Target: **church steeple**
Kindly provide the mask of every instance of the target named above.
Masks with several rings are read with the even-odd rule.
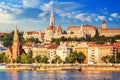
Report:
[[[55,23],[54,17],[54,13],[52,8],[50,18],[50,27],[55,27],[54,23]]]
[[[16,25],[15,27],[14,34],[14,40],[13,38],[14,42],[19,42],[18,34],[18,30]]]
[[[18,31],[17,26],[15,26],[14,35],[12,49],[13,47],[13,59],[17,59],[17,58],[20,54],[20,43],[18,35]]]

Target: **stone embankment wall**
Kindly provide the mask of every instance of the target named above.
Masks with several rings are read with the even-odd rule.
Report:
[[[120,64],[106,64],[102,65],[104,64],[95,65],[81,64],[7,64],[6,69],[9,70],[29,70],[44,71],[58,71],[67,70],[67,71],[72,70],[75,71],[73,70],[87,71],[120,71]]]

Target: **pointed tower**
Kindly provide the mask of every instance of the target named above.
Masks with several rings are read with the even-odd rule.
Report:
[[[106,29],[107,27],[105,19],[102,23],[102,29]]]
[[[18,30],[16,25],[14,32],[14,35],[12,47],[10,49],[9,47],[5,54],[10,61],[10,63],[14,63],[18,56],[22,54],[20,53],[25,53],[25,52],[22,48],[20,44],[19,38],[18,35]]]
[[[54,13],[52,8],[51,12],[50,19],[50,27],[55,27]]]
[[[12,52],[13,56],[12,55],[13,59],[17,59],[17,58],[20,54],[20,43],[18,35],[18,30],[16,25],[14,32],[13,45],[12,44],[13,54]]]

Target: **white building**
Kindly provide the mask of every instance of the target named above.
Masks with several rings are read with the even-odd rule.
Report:
[[[59,47],[55,45],[52,45],[48,47],[47,50],[47,54],[48,52],[50,62],[55,58],[56,54],[56,49]]]
[[[89,47],[88,50],[88,64],[97,64],[98,62],[98,52],[99,54],[98,49],[99,51],[98,47],[94,46],[96,47],[93,46],[91,47]]]
[[[71,50],[73,49],[68,46],[67,45],[66,41],[65,43],[61,42],[59,47],[57,48],[56,53],[59,57],[60,55],[60,57],[64,62],[65,60],[65,58],[69,56],[69,54],[73,51]]]
[[[44,33],[40,31],[41,32],[31,31],[27,31],[29,32],[24,32],[23,36],[25,40],[26,40],[33,37],[33,38],[37,39],[36,38],[40,39],[38,40],[42,42],[44,41],[44,37],[45,33]]]

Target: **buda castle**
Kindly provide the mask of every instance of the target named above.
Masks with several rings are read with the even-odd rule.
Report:
[[[34,38],[38,38],[41,42],[48,43],[50,43],[52,40],[52,38],[61,38],[62,36],[66,38],[76,38],[74,37],[79,38],[83,37],[86,38],[91,38],[95,36],[96,35],[108,37],[112,37],[116,35],[120,35],[120,28],[107,28],[107,24],[105,20],[102,22],[102,26],[100,27],[96,27],[92,25],[88,25],[74,26],[68,26],[67,31],[66,30],[67,34],[62,34],[62,28],[60,24],[59,23],[57,27],[55,27],[55,22],[54,13],[55,12],[51,11],[50,17],[50,21],[49,28],[48,26],[45,30],[45,33],[40,31],[40,32],[33,31],[29,32],[24,32],[23,36],[25,40],[26,40],[32,37]]]
[[[96,27],[92,25],[88,25],[74,26],[69,26],[67,30],[67,34],[62,34],[62,28],[60,24],[56,27],[55,26],[55,20],[53,11],[51,11],[50,20],[50,26],[46,28],[45,32],[44,41],[45,42],[49,42],[53,39],[51,38],[61,38],[63,36],[66,38],[70,38],[68,37],[75,38],[75,37],[78,38],[82,37],[86,38],[90,37],[91,38],[95,36],[96,34],[100,36],[111,37],[115,36],[116,35],[120,35],[120,28],[107,28],[107,24],[105,20],[102,22],[102,26],[100,27]]]

